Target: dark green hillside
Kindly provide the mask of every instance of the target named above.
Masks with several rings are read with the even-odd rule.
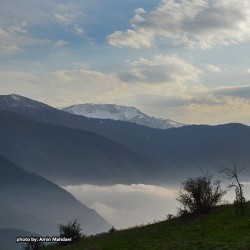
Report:
[[[110,233],[100,235],[86,238],[80,244],[69,246],[64,248],[54,247],[49,249],[57,250],[61,249],[68,250],[149,250],[168,250],[166,249],[177,250],[181,249],[190,250],[199,249],[204,250],[208,249],[213,250],[220,249],[243,250],[250,249],[250,204],[248,201],[247,208],[247,212],[245,217],[237,216],[233,207],[228,205],[218,207],[210,214],[206,216],[183,218],[176,218],[169,220],[146,226]]]

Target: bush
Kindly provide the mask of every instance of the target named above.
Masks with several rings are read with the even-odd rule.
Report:
[[[169,213],[168,213],[166,217],[167,217],[167,220],[170,220],[174,218],[174,215]]]
[[[112,233],[116,232],[116,230],[113,225],[109,231],[107,232]]]
[[[38,241],[39,242],[29,242],[27,243],[25,248],[23,249],[26,250],[39,250],[43,248],[44,246],[44,244]]]
[[[214,206],[215,206],[219,203],[226,192],[221,189],[220,185],[220,181],[212,181],[212,175],[207,172],[201,176],[194,178],[190,178],[183,182],[182,181],[182,186],[178,193],[177,201],[183,206],[180,209],[179,214],[184,214],[188,213],[197,214],[205,214],[210,212]]]
[[[71,241],[69,242],[61,242],[60,244],[64,245],[76,242],[80,240],[84,235],[81,234],[81,230],[80,225],[77,221],[76,219],[71,222],[68,222],[67,225],[61,224],[58,225],[59,233],[60,234],[59,236],[63,238],[63,237],[67,238],[71,238]]]

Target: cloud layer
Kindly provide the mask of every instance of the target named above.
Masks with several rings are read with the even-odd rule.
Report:
[[[73,186],[63,187],[84,204],[95,210],[117,229],[129,227],[144,224],[151,223],[155,221],[166,219],[166,215],[170,213],[176,215],[177,209],[180,205],[176,202],[177,189],[151,185],[138,184],[128,185],[117,184],[113,186],[97,186],[91,185]],[[235,191],[231,189],[225,196],[223,200],[232,202],[235,198]],[[250,193],[250,182],[244,182],[244,190],[245,196],[248,200]],[[224,190],[226,183],[222,184]]]
[[[168,56],[158,55],[150,60],[149,59],[141,58],[136,61],[129,61],[128,64],[129,68],[129,72],[119,74],[120,79],[126,82],[134,82],[155,83],[167,83],[174,84],[185,83],[189,81],[197,81],[199,75],[201,71],[190,64],[181,59],[176,56]]]
[[[184,0],[162,0],[160,4],[154,10],[147,12],[142,8],[135,10],[135,14],[131,21],[131,28],[124,31],[117,31],[109,35],[107,38],[110,44],[118,47],[145,48],[153,47],[156,43],[157,38],[161,38],[175,45],[185,45],[192,48],[199,47],[205,49],[210,48],[216,45],[226,45],[249,40],[250,36],[250,2],[246,0],[192,0],[188,1]]]
[[[166,215],[169,213],[175,214],[176,212],[177,203],[175,200],[175,195],[176,189],[167,188],[151,185],[137,184],[129,185],[131,186],[118,184],[119,185],[101,187],[101,186],[86,185],[80,186],[69,186],[64,189],[70,192],[86,205],[94,209],[106,219],[110,223],[117,228],[126,228],[132,226],[149,223],[155,220],[161,220],[166,219]]]
[[[9,72],[0,71],[1,87],[2,94],[17,93],[49,104],[56,107],[62,107],[79,103],[113,103],[130,106],[134,106],[146,113],[158,117],[167,118],[186,123],[205,123],[212,124],[236,121],[244,123],[248,122],[250,103],[250,85],[226,86],[218,88],[208,88],[198,82],[204,72],[176,56],[165,56],[159,55],[152,58],[142,58],[138,60],[127,62],[127,67],[123,72],[117,73],[105,73],[89,69],[69,70],[63,70],[46,73],[38,73],[34,74],[18,72],[13,71]],[[212,68],[214,74],[223,74],[228,72],[214,68],[210,64],[209,71]],[[44,93],[43,97],[40,93]]]

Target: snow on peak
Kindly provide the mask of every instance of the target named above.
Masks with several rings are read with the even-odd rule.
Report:
[[[131,107],[112,104],[92,104],[88,103],[86,104],[82,104],[74,105],[67,107],[63,108],[64,111],[78,115],[80,115],[91,118],[108,119],[132,122],[137,124],[146,126],[154,128],[165,129],[184,126],[185,124],[180,123],[167,119],[151,117],[143,113],[139,110],[137,108]]]
[[[17,101],[20,101],[21,97],[20,95],[14,93],[10,95],[11,98]]]
[[[137,116],[140,111],[135,108],[111,104],[91,104],[87,103],[89,104],[85,104],[73,105],[62,109],[64,110],[64,111],[79,115],[85,116],[91,118],[109,119],[118,120],[128,120],[132,119]]]
[[[13,94],[7,95],[0,95],[0,107],[4,109],[23,108],[35,109],[47,106],[44,104],[33,100],[14,93]]]

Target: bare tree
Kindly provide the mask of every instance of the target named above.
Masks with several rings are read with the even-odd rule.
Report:
[[[231,181],[232,180],[234,181],[226,186],[230,189],[231,188],[235,188],[235,193],[236,197],[234,203],[236,209],[236,213],[238,213],[239,212],[241,216],[244,216],[245,212],[245,200],[243,190],[243,185],[240,181],[240,175],[245,168],[245,167],[238,168],[237,164],[236,162],[232,162],[232,168],[223,167],[218,171],[221,173],[225,174],[227,179]]]

